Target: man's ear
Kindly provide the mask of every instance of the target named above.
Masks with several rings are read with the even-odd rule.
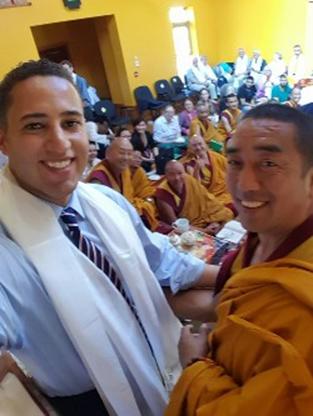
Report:
[[[306,175],[306,183],[308,194],[311,199],[312,202],[313,200],[313,167],[311,167],[308,171]]]
[[[8,156],[7,145],[6,141],[6,137],[5,130],[2,128],[0,128],[0,151],[4,154]]]

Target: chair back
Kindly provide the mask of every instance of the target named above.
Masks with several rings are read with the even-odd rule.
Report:
[[[173,100],[173,91],[168,81],[164,79],[163,79],[155,82],[155,90],[157,94],[157,98],[163,101],[169,101]]]
[[[100,116],[106,118],[110,121],[116,116],[116,111],[115,106],[111,100],[105,99],[106,100],[101,100],[94,105],[94,111],[97,116]]]
[[[154,100],[154,98],[148,86],[145,85],[137,87],[134,91],[134,95],[139,111],[144,111],[148,109],[149,107],[149,102],[155,101]]]
[[[175,93],[175,94],[179,94],[184,93],[185,86],[181,79],[177,74],[170,79],[172,87]]]

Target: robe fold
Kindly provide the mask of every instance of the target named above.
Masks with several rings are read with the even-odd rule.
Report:
[[[201,184],[222,203],[229,208],[234,210],[232,203],[232,198],[227,190],[226,183],[226,174],[227,162],[226,158],[222,155],[212,151],[207,151],[208,156],[209,164],[200,169],[199,173],[200,179]],[[185,156],[178,160],[184,165],[185,169],[188,167],[195,168],[197,159],[193,152],[188,150]]]
[[[147,198],[151,198],[154,196],[155,190],[150,184],[142,168],[137,168],[135,172],[132,173],[130,169],[128,168],[123,171],[120,178],[120,182],[117,180],[106,161],[102,161],[93,169],[87,180],[87,181],[91,181],[92,179],[96,179],[105,185],[110,187],[123,195],[136,209],[138,213],[145,221],[151,230],[155,230],[158,226],[157,212],[153,201],[148,201]]]
[[[187,174],[185,176],[185,191],[183,196],[178,196],[165,179],[157,189],[156,198],[164,201],[170,204],[178,217],[187,218],[192,226],[201,228],[205,228],[209,224],[213,222],[226,222],[233,218],[233,214],[231,210],[227,208],[202,186],[199,181]]]
[[[190,125],[190,129],[189,136],[191,137],[196,134],[200,134],[204,139],[207,144],[212,140],[223,141],[223,137],[221,135],[209,120],[207,121],[207,125],[205,125],[202,121],[197,118],[193,119]]]
[[[208,358],[187,367],[174,390],[165,416],[252,416],[308,416],[313,414],[313,338],[312,334],[313,318],[313,222],[311,218],[310,223],[311,230],[308,238],[281,258],[239,269],[243,259],[242,250],[233,264],[235,272],[227,281],[221,293],[220,301],[217,309],[218,321],[216,326],[209,336],[210,352]],[[289,242],[294,244],[295,234]]]
[[[229,133],[228,133],[225,128],[222,120],[220,120],[217,130],[220,135],[223,139],[224,142],[232,134],[236,128],[241,115],[241,111],[239,109],[229,110],[231,109],[226,109],[221,113],[220,118],[224,117],[225,118],[226,118],[233,132]]]

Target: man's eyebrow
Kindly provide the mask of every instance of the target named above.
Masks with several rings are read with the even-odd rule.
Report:
[[[47,114],[43,113],[35,112],[33,113],[28,113],[23,116],[22,116],[20,120],[23,121],[32,118],[46,118],[47,116]],[[75,116],[84,117],[83,113],[77,110],[68,110],[61,113],[61,116]]]
[[[257,151],[262,151],[274,153],[280,153],[283,151],[281,147],[277,145],[273,144],[263,144],[261,145],[257,145],[252,148]]]
[[[62,117],[63,116],[65,115],[68,116],[77,116],[84,117],[83,113],[81,111],[75,110],[68,110],[61,113]]]
[[[260,152],[278,153],[282,153],[283,152],[282,148],[277,145],[273,144],[264,144],[260,145],[253,146],[253,150]],[[228,146],[230,147],[226,147],[225,151],[226,155],[230,155],[239,153],[241,149],[234,146]]]
[[[228,155],[235,154],[239,152],[240,150],[239,148],[232,146],[226,146],[225,152],[227,156]]]
[[[36,113],[28,113],[21,117],[20,121],[26,120],[30,118],[42,118],[46,117],[46,114],[42,113],[38,113],[34,112]]]

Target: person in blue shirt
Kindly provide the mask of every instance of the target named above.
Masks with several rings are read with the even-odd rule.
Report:
[[[279,78],[280,80],[279,85],[274,86],[272,89],[272,93],[271,98],[276,101],[282,104],[286,103],[289,100],[292,90],[288,83],[288,79],[286,75],[282,74]]]
[[[23,63],[8,74],[0,84],[0,150],[9,157],[8,166],[0,176],[0,348],[11,352],[19,358],[60,415],[69,416],[119,414],[157,416],[162,414],[167,400],[167,395],[179,373],[177,347],[180,327],[156,282],[170,287],[173,293],[190,287],[211,285],[215,269],[190,256],[179,253],[170,246],[166,237],[148,232],[135,211],[122,196],[105,187],[78,183],[86,163],[88,148],[82,102],[71,77],[60,65],[44,60]],[[111,271],[99,267],[86,250],[74,246],[73,234],[62,218],[65,208],[71,210],[76,219],[75,225],[89,242],[89,251],[97,249],[103,261],[107,261]],[[110,278],[113,269],[122,289]],[[127,261],[127,252],[132,254]]]

